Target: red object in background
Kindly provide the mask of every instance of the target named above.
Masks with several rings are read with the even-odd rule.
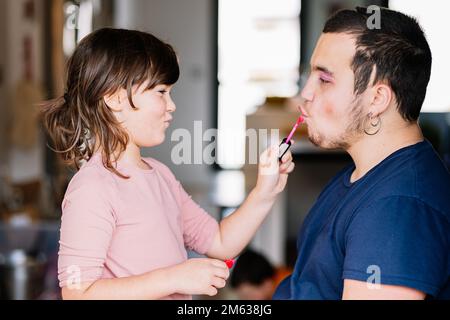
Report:
[[[23,69],[24,74],[23,75],[24,79],[28,81],[32,81],[34,77],[33,72],[33,42],[31,36],[27,35],[26,35],[23,40],[23,61],[24,71]]]
[[[226,260],[225,262],[228,268],[231,269],[233,266],[235,262],[235,260]]]
[[[23,14],[24,18],[31,20],[34,20],[35,14],[35,5],[34,0],[29,0],[23,4]]]

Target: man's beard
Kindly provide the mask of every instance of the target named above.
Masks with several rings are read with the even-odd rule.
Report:
[[[315,145],[322,148],[327,149],[340,149],[347,150],[354,143],[359,139],[363,130],[364,126],[365,118],[363,114],[363,106],[360,105],[361,100],[358,96],[352,103],[351,112],[350,110],[349,116],[350,120],[344,132],[337,137],[326,137],[319,132],[315,133],[309,133],[309,140]]]

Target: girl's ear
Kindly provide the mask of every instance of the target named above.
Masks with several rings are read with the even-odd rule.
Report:
[[[108,108],[112,110],[114,116],[119,123],[123,123],[126,119],[127,110],[126,109],[126,91],[122,89],[114,93],[109,95],[104,95],[103,99]]]
[[[114,112],[119,112],[123,111],[123,103],[124,99],[122,96],[122,90],[118,90],[118,91],[112,94],[106,95],[102,98],[107,106]]]

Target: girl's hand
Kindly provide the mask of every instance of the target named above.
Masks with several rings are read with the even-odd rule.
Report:
[[[225,286],[230,273],[226,263],[220,260],[203,258],[205,259],[189,259],[186,261],[171,268],[170,277],[169,281],[174,281],[174,288],[177,293],[191,295],[204,295],[213,296],[217,294],[219,289]]]
[[[267,149],[261,154],[259,163],[257,183],[255,189],[261,195],[269,198],[274,197],[284,190],[287,182],[288,176],[294,169],[295,165],[292,161],[293,159],[290,151],[286,152],[280,164],[278,157],[279,147],[275,145]]]

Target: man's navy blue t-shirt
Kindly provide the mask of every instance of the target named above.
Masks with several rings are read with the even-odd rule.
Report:
[[[367,173],[364,177],[353,183],[349,182],[351,175],[355,168],[353,165],[345,169],[330,182],[320,195],[304,222],[298,237],[298,256],[293,273],[280,284],[274,295],[273,299],[342,299],[344,279],[351,279],[370,283],[403,286],[419,290],[427,294],[427,298],[450,299],[450,174],[429,142],[425,141],[396,151]]]

